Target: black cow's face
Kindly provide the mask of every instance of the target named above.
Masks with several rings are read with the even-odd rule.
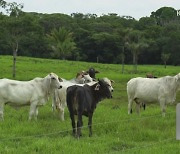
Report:
[[[95,70],[92,68],[89,69],[89,74],[91,78],[95,78]]]
[[[87,72],[90,76],[91,78],[95,79],[96,72],[97,73],[98,73],[100,72],[94,69],[95,68],[90,68]]]
[[[108,98],[112,98],[111,90],[109,89],[109,85],[104,81],[103,80],[99,80],[99,86],[100,84],[99,90],[102,92],[103,96],[107,97]]]

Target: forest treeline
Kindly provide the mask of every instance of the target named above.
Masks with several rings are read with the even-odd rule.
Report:
[[[69,15],[59,13],[51,14],[45,14],[33,12],[23,12],[23,6],[20,6],[13,2],[9,10],[9,14],[0,12],[0,55],[12,55],[16,51],[18,56],[24,56],[48,58],[64,59],[84,61],[105,63],[146,64],[161,64],[165,63],[173,65],[180,65],[180,18],[177,14],[177,11],[171,7],[163,7],[151,13],[150,17],[143,17],[137,20],[130,16],[120,16],[114,13],[111,13],[106,15],[98,16],[95,14],[91,14],[73,13]],[[4,8],[2,2],[6,2],[1,0],[0,5],[2,9]]]

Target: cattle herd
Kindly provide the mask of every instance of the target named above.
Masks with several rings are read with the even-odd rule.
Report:
[[[35,78],[29,81],[19,81],[7,79],[0,79],[0,119],[4,120],[3,114],[4,110],[4,105],[8,104],[9,105],[15,108],[26,106],[30,106],[29,117],[29,121],[33,118],[37,121],[38,111],[38,107],[44,105],[48,101],[50,96],[52,96],[52,108],[53,112],[57,111],[60,119],[63,121],[64,119],[64,110],[67,105],[72,123],[73,135],[79,138],[81,135],[81,129],[83,125],[82,117],[83,115],[88,117],[89,136],[93,135],[92,134],[92,121],[93,113],[98,103],[104,99],[108,98],[108,99],[112,98],[113,86],[114,81],[109,79],[106,77],[99,80],[96,79],[95,74],[100,72],[91,67],[88,71],[82,71],[77,73],[76,77],[70,80],[66,80],[57,76],[55,73],[49,73],[46,77],[42,78]],[[162,111],[162,115],[165,116],[166,105],[175,101],[176,97],[176,93],[180,88],[180,72],[176,76],[166,76],[158,78],[148,74],[146,78],[140,77],[130,79],[127,84],[128,106],[128,114],[132,113],[132,108],[133,100],[136,104],[137,113],[141,112],[140,111],[140,107],[143,106],[145,110],[146,103],[155,102],[159,102]],[[75,119],[75,115],[77,115],[77,122]]]

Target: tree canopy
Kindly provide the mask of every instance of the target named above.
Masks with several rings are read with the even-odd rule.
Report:
[[[0,54],[12,54],[12,49],[9,45],[11,41],[10,36],[14,36],[18,41],[18,55],[35,57],[56,58],[65,58],[71,60],[79,60],[83,61],[96,62],[98,56],[98,61],[102,63],[122,63],[122,54],[124,58],[123,62],[127,64],[132,64],[134,55],[133,54],[136,50],[138,53],[138,64],[162,64],[164,63],[161,57],[162,53],[170,55],[166,64],[180,65],[180,18],[177,14],[175,9],[170,7],[163,7],[151,13],[150,17],[143,17],[137,20],[132,17],[120,16],[114,13],[98,16],[95,14],[91,14],[73,13],[69,15],[59,13],[49,14],[45,14],[33,12],[28,13],[23,11],[15,12],[11,11],[8,15],[1,12],[0,17]],[[129,47],[126,46],[129,31],[130,29],[132,34],[137,32],[143,34],[143,37],[139,37],[138,41],[136,40],[129,42]],[[3,10],[7,4],[4,0],[0,0],[0,6]],[[69,37],[61,40],[61,37],[65,37],[65,35]],[[21,11],[21,5],[14,5],[19,7]],[[19,15],[16,19],[12,17]],[[145,48],[141,46],[148,44]],[[13,33],[13,29],[16,29],[15,33]],[[55,40],[57,35],[58,39]],[[10,9],[10,4],[8,8]]]

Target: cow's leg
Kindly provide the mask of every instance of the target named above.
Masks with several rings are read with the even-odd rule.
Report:
[[[64,120],[64,110],[67,105],[66,99],[63,99],[60,101],[61,105],[61,112],[60,117],[63,122]]]
[[[93,114],[91,113],[90,112],[88,121],[89,133],[89,137],[93,136],[92,135],[92,118]]]
[[[140,103],[136,103],[136,111],[139,116],[140,113]]]
[[[132,114],[132,107],[133,99],[129,98],[128,99],[128,114]]]
[[[59,103],[59,106],[57,106],[58,114],[59,114],[59,118],[63,121],[64,121],[64,109]]]
[[[37,122],[38,111],[38,107],[36,106],[35,114],[34,117]]]
[[[61,108],[59,114],[59,116],[62,121],[64,121],[64,110],[65,109]]]
[[[57,106],[58,108],[59,102],[58,92],[55,90],[53,94],[52,101],[52,110],[55,114],[55,110],[58,109]]]
[[[53,97],[53,101],[52,106],[54,112],[56,108],[57,109],[59,117],[63,122],[64,120],[64,109],[66,105],[62,105],[64,104],[68,104],[67,103],[60,99],[60,97],[57,92],[56,90]]]
[[[81,128],[83,124],[82,119],[82,114],[80,113],[78,113],[78,117],[77,126],[77,136],[78,138],[83,135],[81,133]]]
[[[37,109],[36,105],[37,106],[35,102],[33,103],[31,103],[30,108],[29,116],[29,120],[32,120],[32,117],[35,116],[36,112],[36,107]]]
[[[146,105],[144,101],[142,104],[142,105],[145,111],[146,108]]]
[[[0,102],[0,121],[3,121],[4,119],[3,113],[4,109],[4,104],[1,104]]]
[[[136,105],[136,111],[139,116],[141,103],[138,99],[135,99]]]
[[[75,123],[74,112],[72,111],[70,111],[70,116],[72,124],[73,132],[74,137],[76,134],[76,128]]]
[[[160,103],[161,110],[162,112],[162,116],[165,117],[166,107],[166,105],[165,100],[161,100]]]
[[[52,102],[52,111],[55,112],[56,108],[56,99],[55,92],[53,93]]]

